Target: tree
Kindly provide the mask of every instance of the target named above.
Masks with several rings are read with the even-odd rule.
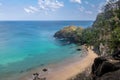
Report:
[[[116,27],[118,28],[114,29],[113,33],[112,31],[111,39],[111,43],[110,47],[114,50],[117,50],[115,49],[120,48],[120,27]]]

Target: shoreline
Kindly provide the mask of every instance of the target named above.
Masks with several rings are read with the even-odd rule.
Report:
[[[43,67],[43,68],[39,68],[26,72],[25,75],[21,75],[23,76],[18,79],[19,80],[33,80],[33,78],[32,74],[38,72],[36,73],[40,73],[40,77],[39,75],[40,78],[44,78],[45,76],[46,80],[66,80],[71,78],[84,71],[85,71],[85,69],[91,66],[94,60],[97,56],[97,54],[92,51],[94,50],[92,50],[89,48],[88,47],[87,55],[83,55],[82,58],[79,56],[77,56],[73,58],[69,59],[57,64],[53,64],[46,66]],[[43,72],[42,69],[45,68],[49,70],[45,72]],[[85,50],[85,46],[84,48],[82,50]],[[85,51],[81,51],[83,52]],[[86,53],[82,53],[84,54]]]

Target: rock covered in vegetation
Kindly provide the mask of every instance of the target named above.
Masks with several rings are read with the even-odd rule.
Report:
[[[64,37],[64,39],[72,36],[74,31],[78,28],[75,26],[67,26],[69,27],[65,27],[61,30],[55,33],[54,37],[56,38],[63,39]]]
[[[82,33],[83,28],[74,26],[67,26],[69,27],[65,27],[61,30],[55,33],[54,37],[57,39],[64,40],[66,40],[72,43],[76,43],[81,41],[80,40]]]

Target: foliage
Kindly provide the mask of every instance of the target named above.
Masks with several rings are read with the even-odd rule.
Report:
[[[120,27],[117,27],[117,29],[116,27],[112,33],[111,38],[111,47],[112,49],[116,49],[120,47]]]
[[[82,39],[81,43],[84,44],[90,45],[91,47],[91,45],[95,47],[95,48],[99,48],[101,43],[106,47],[106,51],[108,47],[109,48],[109,52],[116,50],[118,48],[120,48],[120,0],[109,0],[109,2],[104,6],[103,11],[102,13],[99,13],[95,21],[92,26],[93,27],[88,28],[83,30],[82,34],[82,38],[80,39]]]
[[[92,27],[84,29],[80,27],[76,28],[78,27],[72,26],[66,27],[62,30],[58,31],[55,35],[56,36],[59,38],[63,38],[67,39],[72,42],[77,43],[89,45],[91,46],[91,45],[98,49],[101,43],[106,47],[110,49],[109,52],[116,50],[116,48],[120,47],[120,0],[109,0],[109,2],[104,6],[103,11],[102,13],[99,13],[94,23],[93,23]]]
[[[120,47],[120,0],[109,0],[109,2],[105,5],[103,9],[104,9],[103,12],[98,14],[97,18],[92,27],[92,28],[94,32],[95,34],[96,32],[94,30],[96,29],[98,33],[95,37],[97,37],[94,44],[94,46],[95,44],[98,48],[100,43],[101,43],[108,46],[106,47],[109,47],[110,51],[110,52],[115,50]],[[92,32],[91,34],[93,34]]]

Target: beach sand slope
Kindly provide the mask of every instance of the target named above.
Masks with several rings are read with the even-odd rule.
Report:
[[[43,74],[45,75],[40,77],[46,77],[46,80],[67,80],[73,77],[78,74],[84,72],[82,71],[86,71],[84,70],[89,67],[93,64],[94,60],[97,56],[96,52],[95,54],[94,51],[92,49],[88,48],[87,53],[87,54],[83,59],[75,61],[74,63],[67,63],[64,65],[63,65],[56,69],[52,68],[54,69],[50,68],[52,69],[45,74]],[[25,77],[23,78],[25,79],[22,78],[21,80],[32,80],[32,79]]]
[[[47,80],[66,80],[82,72],[87,68],[93,64],[94,60],[97,56],[97,54],[93,52],[89,47],[88,49],[88,53],[86,57],[85,55],[85,59],[84,57],[81,61],[77,61],[74,63],[69,64],[65,66],[64,66],[61,68],[55,71],[50,72],[48,75],[46,75]]]

